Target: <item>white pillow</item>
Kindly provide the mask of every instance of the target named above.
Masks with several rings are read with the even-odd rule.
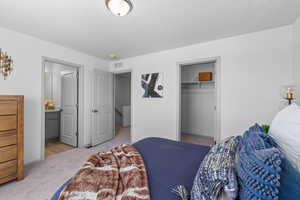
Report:
[[[297,104],[292,104],[281,111],[276,115],[271,124],[269,133],[275,140],[280,147],[280,148],[287,158],[296,168],[300,173],[300,108]]]

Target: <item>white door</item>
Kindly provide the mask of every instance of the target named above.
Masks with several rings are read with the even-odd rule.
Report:
[[[95,70],[93,74],[94,78],[93,85],[93,98],[92,121],[92,146],[94,146],[107,141],[113,138],[113,77],[112,73],[99,70]]]
[[[77,99],[77,90],[78,86],[77,77],[77,71],[73,72],[62,75],[62,102],[61,123],[61,132],[60,136],[61,142],[68,144],[75,147],[77,146],[77,111],[78,104]]]

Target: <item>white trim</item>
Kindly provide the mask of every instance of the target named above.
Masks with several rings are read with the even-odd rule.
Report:
[[[131,95],[130,104],[131,108],[130,112],[131,116],[130,133],[130,143],[132,143],[133,127],[133,118],[134,120],[133,113],[133,79],[132,70],[130,69],[125,69],[127,70],[122,70],[113,72],[114,82],[113,91],[114,89],[113,94],[114,95],[113,99],[114,103],[113,101],[114,110],[115,108],[115,88],[116,86],[115,81],[115,77],[117,74],[130,73],[131,77],[131,85],[130,87],[131,91]],[[115,124],[115,110],[113,112],[114,122],[113,120],[114,124],[114,135],[116,135]]]
[[[221,138],[221,83],[221,67],[220,63],[221,61],[221,57],[212,57],[208,58],[192,60],[177,62],[177,75],[176,102],[176,138],[179,142],[181,139],[181,67],[185,65],[189,65],[203,63],[215,62],[216,78],[215,82],[216,92],[216,103],[215,128],[215,132],[216,134],[214,138],[216,142],[219,142]]]
[[[72,63],[57,59],[42,56],[42,72],[41,79],[42,77],[41,100],[41,105],[42,109],[41,114],[41,154],[40,158],[43,160],[45,159],[45,114],[44,101],[45,79],[45,64],[46,62],[50,62],[64,65],[72,67],[77,69],[79,74],[78,93],[78,145],[77,143],[78,148],[80,148],[84,147],[84,94],[84,66],[78,64]]]

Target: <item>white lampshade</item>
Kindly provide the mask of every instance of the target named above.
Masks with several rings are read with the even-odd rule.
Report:
[[[123,16],[127,15],[131,11],[133,6],[130,0],[106,0],[106,5],[109,10],[115,15],[118,16]]]

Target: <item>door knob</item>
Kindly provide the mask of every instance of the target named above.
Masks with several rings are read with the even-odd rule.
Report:
[[[97,113],[98,111],[99,110],[95,109],[91,111],[94,113]]]

